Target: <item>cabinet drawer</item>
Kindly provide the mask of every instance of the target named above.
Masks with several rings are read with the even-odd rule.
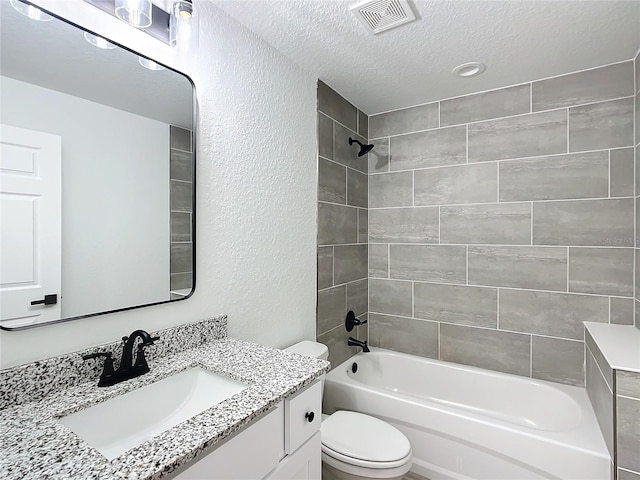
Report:
[[[319,429],[322,420],[321,391],[321,384],[319,380],[296,395],[285,400],[285,452],[290,455],[297,449]]]

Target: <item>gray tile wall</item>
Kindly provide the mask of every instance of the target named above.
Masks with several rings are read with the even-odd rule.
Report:
[[[348,336],[367,339],[368,333],[366,325],[348,333],[344,327],[345,314],[352,309],[360,320],[367,320],[368,308],[368,174],[368,156],[358,157],[359,146],[347,144],[349,136],[366,143],[368,135],[368,116],[320,80],[318,86],[318,285],[317,312],[317,340],[329,347],[329,359],[334,367],[356,353],[358,349],[347,345]]]
[[[192,289],[193,275],[192,222],[193,209],[192,205],[193,183],[193,160],[192,131],[175,126],[170,126],[170,230],[171,234],[170,245],[170,290],[188,290]],[[171,299],[180,298],[183,296],[171,293]]]
[[[634,158],[635,173],[634,177],[635,193],[635,241],[634,245],[635,249],[635,258],[634,277],[636,280],[636,286],[634,294],[635,301],[634,302],[634,323],[636,328],[640,329],[640,288],[638,288],[638,279],[640,279],[640,262],[638,261],[640,253],[640,235],[637,234],[640,227],[640,168],[639,164],[640,160],[640,49],[634,59],[635,81],[634,126],[635,148],[628,151],[629,157]]]
[[[369,337],[373,345],[535,378],[582,386],[585,382],[585,346],[582,321],[634,324],[634,297],[640,302],[640,295],[634,291],[635,204],[634,173],[634,104],[637,90],[633,60],[591,70],[370,116],[369,141],[376,145],[368,160],[369,194],[368,201]],[[588,375],[597,380],[595,369],[587,361]],[[601,387],[593,398],[606,398]],[[599,387],[610,385],[602,378]]]
[[[616,446],[617,454],[617,470],[619,479],[623,479],[626,475],[632,477],[631,472],[640,478],[640,373],[616,370],[616,412],[617,426],[616,430],[617,440]]]

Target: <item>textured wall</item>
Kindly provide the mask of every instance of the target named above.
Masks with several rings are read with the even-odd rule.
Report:
[[[347,345],[348,336],[367,339],[367,325],[348,333],[344,327],[345,314],[351,309],[361,321],[367,318],[368,295],[367,244],[367,217],[368,209],[367,156],[358,157],[359,148],[357,144],[349,145],[348,138],[354,138],[365,143],[368,136],[368,116],[320,80],[318,86],[318,282],[317,339],[329,347],[329,359],[334,367],[355,353],[359,349]]]
[[[114,340],[136,328],[158,329],[200,319],[217,314],[229,314],[229,335],[274,346],[285,346],[299,340],[314,338],[316,283],[315,274],[317,182],[316,79],[208,2],[196,2],[201,17],[199,47],[188,54],[181,54],[80,0],[62,2],[39,2],[73,21],[190,75],[195,82],[199,109],[197,140],[197,173],[196,292],[192,298],[175,303],[44,327],[24,332],[1,332],[2,366],[14,365]]]
[[[515,374],[576,385],[584,385],[583,321],[633,324],[634,220],[634,73],[632,60],[601,68],[371,116],[369,120],[370,141],[388,149],[388,157],[370,163],[369,190],[369,339],[374,345]]]

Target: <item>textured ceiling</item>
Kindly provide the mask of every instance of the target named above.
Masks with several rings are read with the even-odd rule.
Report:
[[[89,44],[83,37],[83,31],[71,25],[56,19],[49,22],[40,22],[32,20],[14,10],[8,0],[0,0],[0,74],[19,80],[82,98],[167,123],[192,128],[192,86],[185,77],[170,70],[151,71],[139,65],[138,56],[124,49],[101,50]]]
[[[219,7],[308,71],[320,78],[368,114],[391,110],[436,100],[552,76],[633,58],[640,46],[640,1],[558,1],[536,0],[475,1],[415,0],[411,2],[419,17],[417,21],[374,36],[366,32],[349,10],[358,0],[215,0]],[[456,65],[472,61],[486,63],[487,71],[479,77],[464,79],[452,76],[451,71]]]

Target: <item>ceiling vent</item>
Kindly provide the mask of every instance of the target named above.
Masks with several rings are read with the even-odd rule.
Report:
[[[415,20],[416,18],[407,0],[372,0],[355,6],[350,9],[351,11],[370,33],[375,34],[397,27]]]

